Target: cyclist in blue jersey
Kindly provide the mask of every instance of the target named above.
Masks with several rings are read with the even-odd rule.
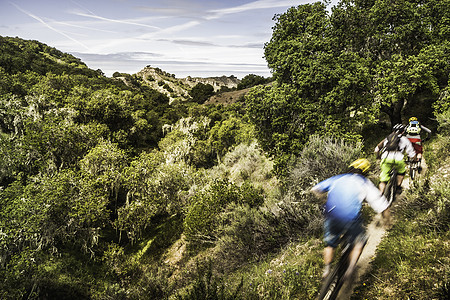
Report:
[[[324,251],[324,261],[325,265],[323,279],[327,276],[330,270],[330,265],[333,259],[335,250],[341,241],[341,237],[346,233],[349,235],[350,241],[355,245],[350,255],[349,267],[344,277],[347,279],[352,275],[357,261],[361,253],[367,239],[361,215],[362,204],[364,200],[378,213],[382,213],[384,219],[389,219],[388,202],[377,187],[368,179],[365,176],[370,167],[370,162],[366,159],[362,158],[355,161],[351,164],[348,173],[337,175],[329,178],[319,183],[312,188],[312,192],[319,197],[324,193],[328,193],[324,211],[325,216],[324,227],[324,241],[326,244]]]

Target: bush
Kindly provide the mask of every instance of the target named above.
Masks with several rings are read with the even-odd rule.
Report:
[[[266,79],[262,76],[257,75],[253,74],[249,74],[242,78],[242,79],[238,85],[237,84],[237,89],[240,90],[262,84],[269,82],[270,78]]]
[[[208,84],[198,83],[197,85],[193,87],[189,93],[195,103],[202,104],[207,100],[213,95],[214,95],[214,88],[212,85]]]
[[[199,300],[203,299],[214,300],[226,300],[239,299],[238,295],[242,289],[243,281],[242,279],[241,282],[237,287],[234,292],[228,291],[225,287],[225,285],[221,279],[213,276],[212,267],[212,262],[211,259],[207,265],[207,269],[197,266],[197,277],[191,288],[189,288],[186,292],[177,294],[176,299],[181,300]]]
[[[449,135],[450,133],[450,109],[448,109],[442,112],[443,113],[436,114],[436,118],[439,124],[438,130],[439,129],[441,133],[442,134]]]
[[[184,223],[185,229],[185,233],[188,239],[205,242],[209,242],[215,239],[217,232],[218,225],[217,218],[226,206],[229,203],[238,201],[239,197],[238,188],[234,185],[225,180],[215,180],[207,190],[196,194],[191,201],[192,205],[189,208]]]
[[[225,179],[220,180],[215,180],[207,190],[196,194],[193,197],[184,222],[186,235],[189,240],[205,243],[210,243],[218,238],[226,220],[220,217],[226,211],[234,210],[232,208],[228,208],[232,203],[252,207],[259,207],[264,201],[263,190],[255,188],[251,183],[247,182],[239,187]]]
[[[346,172],[350,163],[356,159],[362,156],[362,143],[358,142],[354,143],[348,142],[344,140],[331,137],[325,137],[314,135],[310,137],[307,144],[291,167],[290,173],[286,182],[285,188],[299,197],[304,192],[320,181],[335,175]]]
[[[229,172],[230,179],[234,182],[239,185],[246,181],[250,181],[264,186],[270,181],[275,178],[273,172],[273,162],[266,157],[259,146],[256,141],[249,143],[241,143],[235,147],[234,147],[232,151],[226,153],[222,160],[222,162],[218,167],[224,172]],[[266,186],[267,189],[272,189],[273,187]]]

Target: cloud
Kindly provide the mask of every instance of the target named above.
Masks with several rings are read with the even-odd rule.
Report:
[[[209,42],[202,41],[184,40],[176,40],[162,39],[158,39],[158,41],[169,42],[177,44],[192,46],[209,46],[207,47],[214,46],[219,46],[219,45]]]
[[[80,25],[75,24],[71,23],[52,20],[52,23],[64,26],[77,28],[80,29],[85,29],[91,31],[97,31],[107,33],[117,33],[116,31],[100,29],[97,28]]]
[[[53,31],[64,36],[69,39],[85,48],[89,50],[89,47],[77,40],[63,32],[53,27],[46,22],[42,19],[40,17],[36,16],[33,14],[24,10],[17,5],[13,3],[10,3],[14,6],[20,11],[25,14],[34,19],[38,21]]]
[[[147,52],[121,52],[109,54],[103,54],[85,53],[73,52],[73,56],[82,57],[90,61],[97,61],[101,62],[108,61],[144,61],[149,59],[153,59],[163,57],[163,55],[157,53]]]
[[[264,45],[264,43],[262,42],[260,43],[250,43],[239,45],[231,45],[227,47],[234,48],[248,48],[263,49]]]
[[[107,18],[92,14],[88,14],[80,12],[73,12],[73,14],[80,16],[86,17],[108,22],[124,24],[150,28],[155,29],[162,29],[159,27],[142,23],[139,23],[128,20],[115,19]]]
[[[265,46],[263,42],[259,43],[247,43],[238,45],[234,44],[230,45],[220,45],[216,43],[201,41],[188,40],[176,39],[159,39],[156,41],[167,42],[183,45],[190,46],[209,47],[213,47],[234,48],[252,48],[261,49]]]
[[[72,52],[73,55],[79,58],[92,69],[100,69],[108,76],[112,76],[113,73],[119,70],[122,73],[134,74],[138,72],[148,65],[152,66],[156,66],[167,72],[175,74],[179,78],[190,76],[193,77],[202,77],[228,75],[234,75],[241,78],[249,74],[260,74],[264,76],[271,76],[265,63],[244,63],[222,62],[213,62],[205,60],[193,59],[180,59],[166,58],[160,55],[154,53],[140,52],[125,52],[103,55]]]
[[[272,8],[281,7],[289,7],[293,6],[292,0],[286,0],[282,1],[278,0],[259,0],[256,1],[237,6],[221,9],[212,10],[208,11],[211,15],[207,17],[208,20],[213,19],[219,18],[226,15],[239,13],[252,10]],[[308,2],[307,0],[303,2]]]

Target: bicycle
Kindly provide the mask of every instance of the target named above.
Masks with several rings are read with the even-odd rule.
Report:
[[[341,249],[341,254],[340,258],[334,265],[328,276],[325,279],[322,285],[319,293],[318,300],[331,300],[336,299],[339,294],[341,288],[345,282],[344,274],[345,274],[349,266],[349,257],[354,247],[354,243],[349,243],[347,238],[344,236],[345,241]],[[363,245],[363,250],[368,240],[366,236]]]
[[[420,166],[421,162],[420,160],[412,160],[414,161],[409,160],[408,162],[409,166],[409,173],[411,180],[413,180],[420,174],[421,164]]]
[[[397,171],[396,167],[392,165],[392,167],[389,173],[390,178],[385,187],[383,194],[389,202],[389,207],[395,200],[396,194],[398,189],[397,180],[398,171]]]

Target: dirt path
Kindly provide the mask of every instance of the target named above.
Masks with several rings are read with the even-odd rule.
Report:
[[[370,263],[375,256],[377,247],[386,233],[388,226],[382,224],[381,216],[377,215],[373,220],[367,227],[367,232],[369,239],[361,255],[356,268],[355,273],[355,278],[352,284],[344,284],[338,297],[339,300],[350,300],[354,288],[360,284],[360,281],[363,275],[368,272],[370,267]],[[405,176],[402,186],[409,189],[412,184],[410,180],[409,176]],[[423,158],[422,163],[422,171],[419,178],[423,176],[427,168],[425,160]]]
[[[380,243],[386,232],[387,228],[386,226],[381,225],[381,216],[377,215],[372,222],[368,225],[367,229],[367,233],[369,237],[368,241],[361,255],[355,270],[355,279],[352,284],[344,284],[339,294],[338,299],[346,300],[350,298],[352,294],[355,287],[360,284],[360,280],[364,274],[368,271],[370,267],[370,263],[375,256],[376,250],[379,243]]]

